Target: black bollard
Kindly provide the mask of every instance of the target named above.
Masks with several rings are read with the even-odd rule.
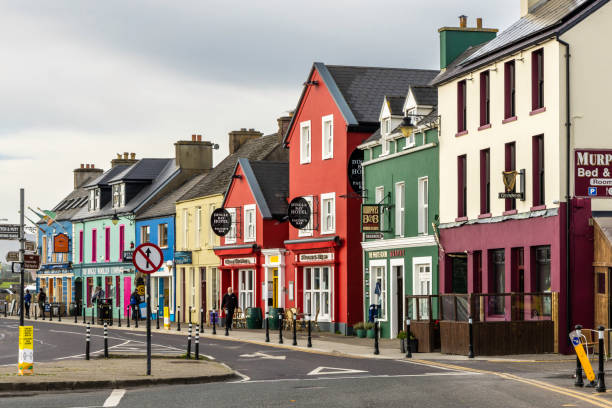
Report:
[[[200,331],[199,330],[199,326],[196,325],[195,342],[195,359],[198,360],[199,360],[199,335]]]
[[[118,312],[118,327],[122,327],[121,316],[121,310],[119,307]]]
[[[226,314],[225,327],[225,336],[229,336],[229,328],[227,315]]]
[[[180,310],[180,306],[177,306],[178,310],[177,315],[178,315],[177,324],[177,331],[179,331],[181,330],[180,326],[181,320]]]
[[[81,306],[81,310],[83,315],[83,324],[86,324],[86,307]]]
[[[192,329],[192,325],[193,324],[189,323],[188,332],[187,347],[187,351],[186,356],[187,354],[187,359],[190,359],[191,357],[191,339]]]
[[[75,308],[73,312],[74,314],[74,322],[75,324],[79,323],[77,321],[77,314],[78,308],[75,303]]]
[[[160,320],[159,311],[159,307],[157,307],[156,310],[156,319],[157,317],[156,325],[156,329],[160,330]]]
[[[89,360],[90,358],[90,325],[88,324],[86,328],[86,351],[85,356],[86,354],[86,360]]]
[[[95,303],[93,306],[92,304],[91,320],[91,324],[92,326],[95,325]]]
[[[129,329],[130,325],[130,318],[131,306],[128,306],[127,311],[127,326]]]
[[[34,303],[33,308],[34,306],[34,320],[37,320],[38,310],[38,304]],[[75,322],[76,324],[76,321]]]
[[[204,328],[203,324],[204,320],[204,310],[202,307],[200,310],[200,325],[199,329],[201,333],[204,333]]]
[[[374,325],[374,354],[377,355],[379,354],[379,350],[378,333],[378,322],[375,318]]]
[[[58,321],[61,322],[61,305],[58,305]]]
[[[50,309],[49,320],[50,321],[52,321],[53,315],[53,309],[52,304],[49,309]]]
[[[311,334],[311,317],[309,313],[308,318],[308,338],[307,347],[312,347]]]
[[[575,381],[574,385],[577,387],[583,387],[584,385],[583,376],[583,372],[581,364],[579,359],[577,355],[576,360],[576,364]],[[580,325],[576,325],[575,328],[576,331],[578,336],[580,337],[581,333],[582,326]],[[582,345],[579,346],[582,347]]]
[[[104,322],[104,357],[107,358],[108,358],[108,331],[107,324],[108,323]]]
[[[283,315],[281,314],[279,314],[279,344],[283,344],[283,337],[282,333],[283,327]]]
[[[41,310],[42,320],[45,320],[45,306],[43,303],[42,312]]]
[[[297,346],[297,334],[296,330],[297,322],[297,317],[295,313],[293,315],[293,342],[292,344],[293,346]]]
[[[216,335],[216,315],[217,317],[215,310],[213,310],[213,316],[212,320],[213,326],[213,330],[212,334],[215,335]]]
[[[406,319],[406,339],[407,343],[406,352],[406,358],[412,358],[411,342],[410,341],[411,323],[410,319]]]
[[[8,314],[8,303],[6,300],[4,303],[4,317],[7,318]]]
[[[138,328],[139,322],[140,313],[139,312],[139,305],[136,305],[136,312],[134,314],[135,324],[135,328]]]
[[[468,320],[469,326],[469,351],[468,358],[474,358],[473,336],[473,320],[471,316],[470,316]]]
[[[269,331],[269,316],[267,312],[265,315],[265,342],[270,342]]]
[[[605,378],[604,363],[604,330],[605,330],[603,326],[599,326],[598,331],[598,356],[599,358],[597,382],[596,391],[599,392],[606,392]]]
[[[189,324],[192,324],[192,306],[189,306]]]

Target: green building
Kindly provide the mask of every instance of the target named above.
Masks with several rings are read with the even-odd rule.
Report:
[[[432,225],[438,213],[439,178],[437,91],[432,87],[415,86],[410,88],[406,96],[386,96],[380,114],[380,129],[358,147],[364,151],[363,174],[364,197],[361,220],[363,236],[362,245],[364,253],[364,299],[365,316],[369,315],[370,305],[378,305],[381,337],[394,338],[405,326],[405,321],[408,317],[406,296],[434,294],[438,292],[438,251]],[[427,316],[427,302],[422,302],[421,315]]]

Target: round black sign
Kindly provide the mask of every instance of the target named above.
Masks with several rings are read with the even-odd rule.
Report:
[[[351,186],[355,193],[361,194],[363,189],[362,182],[362,163],[364,159],[364,151],[356,148],[351,154],[349,158],[348,165],[348,176],[349,182]]]
[[[225,236],[230,231],[232,222],[231,215],[225,208],[219,208],[215,209],[211,215],[211,227],[214,233],[219,236]]]
[[[302,197],[295,197],[290,203],[288,209],[288,216],[290,224],[294,227],[298,229],[302,229],[306,227],[309,223],[311,215],[311,209],[309,204],[307,200]]]

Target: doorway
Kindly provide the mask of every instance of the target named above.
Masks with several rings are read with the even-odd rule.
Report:
[[[392,273],[394,277],[395,281],[395,291],[394,295],[395,297],[393,310],[395,318],[395,323],[392,328],[391,338],[394,338],[400,330],[403,330],[404,326],[403,324],[404,320],[404,278],[403,280],[404,270],[403,265],[392,265]]]
[[[82,313],[82,278],[76,278],[74,284],[74,289],[75,299],[77,314],[79,317]]]
[[[279,280],[278,269],[273,269],[273,308],[278,308],[279,306]]]

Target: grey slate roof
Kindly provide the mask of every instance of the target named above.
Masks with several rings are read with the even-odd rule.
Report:
[[[346,66],[326,65],[320,64],[328,70],[336,85],[346,101],[350,109],[359,123],[373,123],[378,121],[381,106],[385,95],[406,95],[409,87],[413,85],[427,85],[440,71],[434,70],[391,68]],[[331,85],[326,83],[327,87]]]
[[[432,86],[412,86],[411,90],[418,105],[431,106],[437,106],[437,88]]]
[[[140,161],[145,160],[164,161],[164,166],[159,171],[158,175],[147,185],[138,192],[138,194],[129,200],[124,207],[118,208],[112,208],[112,199],[104,207],[97,211],[90,213],[86,207],[79,210],[71,219],[75,221],[84,219],[111,216],[116,212],[119,214],[131,213],[139,210],[143,205],[169,182],[180,174],[180,168],[178,167],[174,158],[167,159],[141,159]],[[136,166],[139,163],[136,163],[130,167]],[[124,166],[115,166],[119,168]]]
[[[74,214],[75,214],[82,208],[87,207],[88,199],[88,192],[85,188],[81,187],[74,190],[67,196],[62,200],[51,210],[57,214],[56,220],[61,221],[70,220]]]
[[[389,104],[389,107],[392,115],[397,116],[403,116],[403,106],[406,98],[402,96],[385,96]]]
[[[270,212],[274,218],[281,218],[287,215],[287,209],[288,207],[287,198],[289,194],[289,166],[287,162],[257,161],[250,161],[250,165],[261,190]],[[240,159],[244,161],[249,159]]]
[[[366,144],[372,142],[379,141],[382,136],[380,126],[369,138],[365,140],[362,144]]]
[[[173,191],[160,198],[154,203],[150,205],[136,216],[136,219],[148,219],[174,215],[176,212],[176,203],[179,198],[189,191],[207,175],[206,173],[193,176],[179,187]]]
[[[83,185],[84,188],[93,187],[99,185],[108,185],[109,181],[115,177],[129,168],[131,166],[125,165],[118,165],[111,168],[98,177],[91,180]]]
[[[201,180],[180,198],[176,201],[183,201],[212,195],[225,193],[236,165],[239,158],[247,158],[251,160],[264,160],[277,148],[282,147],[278,140],[279,136],[276,132],[256,139],[249,140],[239,147],[239,149],[224,159],[208,173],[208,175]]]
[[[434,80],[431,84],[439,84],[444,82],[464,73],[490,63],[495,60],[504,56],[509,55],[527,46],[548,38],[564,33],[592,13],[608,2],[610,0],[548,0],[535,8],[528,14],[517,21],[501,33],[497,37],[473,50],[469,55],[463,57],[460,62],[449,67]]]
[[[150,181],[157,177],[162,169],[167,165],[169,159],[157,158],[143,158],[127,168],[122,172],[109,179],[107,184],[110,184],[122,181]]]

